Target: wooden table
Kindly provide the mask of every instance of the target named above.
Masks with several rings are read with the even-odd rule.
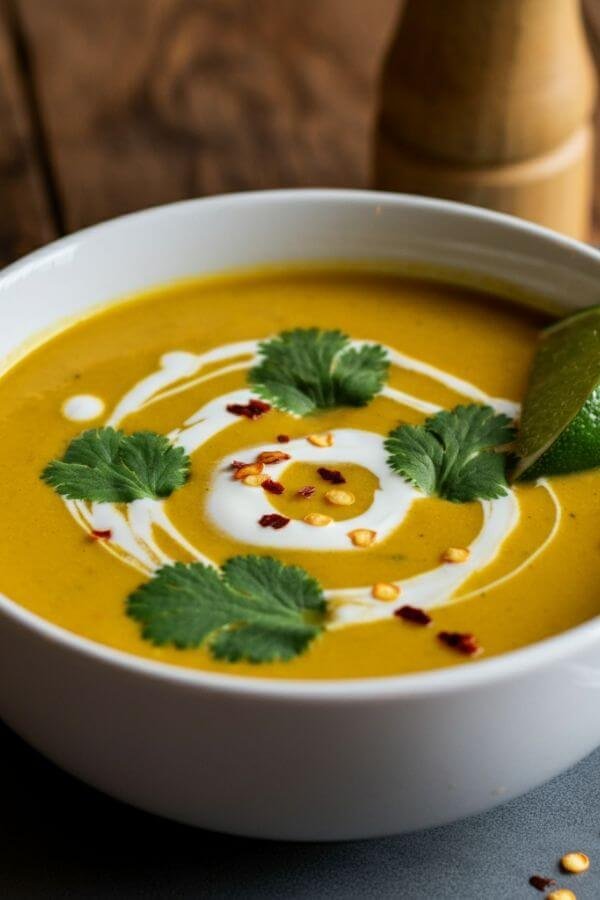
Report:
[[[374,83],[383,48],[397,11],[396,0],[227,0],[0,0],[0,261],[5,262],[58,235],[131,210],[188,197],[226,191],[287,186],[367,186],[368,148],[374,102]]]
[[[367,186],[369,182],[369,145],[375,102],[375,84],[379,63],[402,0],[0,0],[0,265],[59,235],[130,210],[188,197],[226,191],[285,186]],[[593,46],[600,47],[600,0],[585,0]],[[600,203],[597,208],[597,233],[600,237]]]

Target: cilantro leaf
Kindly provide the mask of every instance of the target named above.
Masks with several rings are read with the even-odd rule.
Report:
[[[102,502],[130,502],[137,499],[166,497],[186,482],[191,461],[183,449],[174,447],[166,437],[150,431],[142,431],[129,435],[107,427],[87,430],[71,441],[62,460],[54,460],[44,469],[41,478],[66,498]]]
[[[507,494],[506,465],[508,454],[497,452],[494,448],[514,441],[515,432],[508,417],[494,412],[490,407],[474,405],[458,406],[451,411],[442,411],[425,420],[423,426],[402,425],[391,432],[384,444],[389,453],[388,462],[391,468],[428,495],[436,495],[454,502],[466,502],[478,499],[493,499]]]
[[[131,594],[127,601],[127,613],[142,625],[142,637],[157,645],[171,644],[179,648],[194,648],[206,643],[215,657],[232,662],[243,660],[254,663],[288,660],[302,653],[322,630],[322,622],[326,606],[320,584],[302,568],[283,564],[274,558],[248,555],[235,557],[226,562],[221,572],[197,562],[189,564],[176,563],[162,567],[154,577]]]
[[[389,362],[385,349],[378,345],[364,345],[358,349],[352,348],[348,336],[337,330],[324,331],[316,328],[286,330],[278,336],[259,345],[260,361],[249,373],[249,380],[258,394],[282,410],[304,416],[311,414],[318,410],[334,408],[340,406],[364,406],[380,391],[387,377]]]

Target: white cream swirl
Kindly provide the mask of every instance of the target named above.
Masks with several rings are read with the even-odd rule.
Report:
[[[421,494],[405,481],[394,474],[388,465],[381,435],[351,428],[333,431],[334,445],[328,448],[315,447],[303,439],[292,440],[284,447],[294,462],[306,462],[327,466],[330,460],[341,460],[363,466],[377,476],[379,484],[370,507],[361,515],[338,521],[317,530],[301,520],[292,519],[286,527],[278,532],[275,540],[271,531],[260,526],[257,522],[263,514],[273,510],[264,491],[245,489],[243,506],[240,515],[240,484],[231,477],[231,466],[234,456],[226,458],[215,474],[208,500],[207,510],[212,519],[226,533],[241,543],[259,546],[307,550],[352,550],[352,544],[348,537],[348,530],[363,528],[376,531],[378,540],[383,540],[393,532],[403,520],[412,503]],[[279,481],[289,461],[269,465],[269,477]],[[249,448],[240,455],[252,458],[262,451],[272,450],[272,444]]]
[[[74,395],[66,399],[62,406],[61,410],[64,417],[71,421],[90,421],[96,419],[104,412],[105,406],[104,401],[100,398],[94,395],[86,394]]]
[[[277,532],[259,527],[258,519],[272,508],[264,491],[244,489],[230,477],[232,457],[224,458],[215,473],[206,511],[218,528],[240,543],[260,547],[321,551],[366,552],[351,545],[346,534],[355,527],[375,530],[381,542],[400,526],[413,503],[418,502],[422,495],[387,467],[381,435],[354,429],[337,429],[333,448],[317,448],[298,438],[285,446],[294,461],[324,462],[328,459],[360,464],[378,476],[380,486],[368,511],[318,530],[296,520]],[[470,546],[470,560],[460,566],[446,563],[402,581],[402,598],[395,604],[381,602],[370,597],[370,585],[353,585],[325,592],[333,601],[332,627],[389,617],[394,608],[405,603],[426,608],[455,601],[458,589],[475,572],[490,564],[519,521],[519,502],[513,491],[495,501],[481,501],[484,525]],[[108,551],[148,575],[173,560],[163,551],[155,537],[155,529],[162,531],[194,558],[211,565],[212,561],[181,534],[166,513],[164,501],[144,500],[129,504],[126,509],[115,504],[64,501],[73,515],[86,530],[111,530],[111,540],[103,542]],[[200,355],[176,350],[162,355],[159,369],[140,381],[122,397],[104,424],[118,427],[127,416],[197,385],[252,366],[257,359],[258,341],[245,341],[221,346]],[[235,421],[225,407],[232,403],[246,403],[252,395],[248,387],[216,397],[191,414],[169,437],[191,455],[207,441]],[[472,401],[484,403],[514,418],[519,412],[519,405],[506,399],[491,397],[469,382],[391,348],[386,348],[393,367],[416,372]],[[398,404],[426,414],[437,412],[441,407],[386,384],[381,393]],[[554,529],[535,555],[543,551],[556,532],[561,507],[552,493],[556,513]],[[274,448],[270,445],[240,449],[235,455],[243,457]],[[288,463],[284,462],[270,467],[270,474],[277,479]],[[504,581],[516,574],[517,570],[502,577]],[[356,348],[366,342],[354,341]]]

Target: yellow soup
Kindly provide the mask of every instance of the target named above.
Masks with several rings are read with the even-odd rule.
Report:
[[[457,503],[421,493],[388,467],[382,439],[401,423],[419,424],[438,410],[476,402],[516,418],[538,332],[546,318],[485,294],[373,271],[281,270],[199,280],[165,287],[111,307],[67,327],[17,362],[0,380],[0,488],[4,523],[0,552],[0,590],[26,608],[75,633],[140,656],[197,669],[266,677],[329,678],[387,675],[442,667],[490,657],[553,635],[595,616],[600,605],[600,557],[597,531],[598,473],[588,472],[515,487],[498,500]],[[210,566],[247,553],[275,557],[284,564],[298,566],[317,579],[328,601],[324,628],[303,653],[285,661],[255,663],[217,659],[206,641],[197,647],[157,646],[143,637],[140,624],[127,614],[126,599],[165,565],[198,560]],[[354,341],[383,346],[391,363],[385,386],[363,407],[343,405],[301,417],[273,407],[252,418],[239,412],[254,396],[247,374],[261,352],[258,344],[290,328],[342,329]],[[100,504],[65,499],[39,478],[48,462],[62,457],[70,441],[86,429],[111,425],[129,434],[145,429],[167,436],[190,453],[189,481],[163,500]],[[440,631],[473,635],[478,653],[464,653],[439,639]],[[425,612],[432,622],[424,625],[395,614],[405,605]],[[259,522],[266,516],[283,516],[283,528]],[[272,452],[279,457],[256,466],[258,454]],[[236,461],[252,467],[240,478]]]

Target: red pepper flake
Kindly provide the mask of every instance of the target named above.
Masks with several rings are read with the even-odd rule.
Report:
[[[226,407],[228,412],[238,416],[243,416],[249,419],[253,420],[260,417],[271,409],[270,404],[260,400],[252,398],[247,404],[230,404]]]
[[[284,485],[269,478],[262,482],[261,487],[268,492],[275,494],[281,494],[285,491]]]
[[[316,488],[311,485],[307,485],[297,491],[297,495],[303,498],[310,498],[315,492]]]
[[[432,620],[430,616],[423,610],[409,605],[405,605],[394,611],[394,616],[395,616],[409,622],[424,626],[429,624]]]
[[[263,527],[271,527],[275,529],[280,529],[284,527],[289,523],[290,519],[284,516],[277,514],[264,514],[259,521],[259,524]]]
[[[438,639],[447,646],[458,651],[466,655],[474,655],[482,651],[474,635],[470,633],[466,633],[442,631],[438,635]]]
[[[290,436],[286,434],[281,434],[277,435],[277,441],[280,443],[288,443],[290,440]]]
[[[245,467],[250,464],[243,461],[237,460],[235,460],[231,463],[230,468],[234,470],[238,470]]]
[[[333,484],[342,484],[347,482],[345,478],[340,471],[336,470],[329,469],[325,467],[319,467],[317,470],[320,477],[324,480],[329,482]]]
[[[95,529],[91,533],[91,538],[94,540],[110,540],[112,537],[112,529],[99,530]]]
[[[558,884],[555,879],[542,876],[538,875],[532,875],[529,880],[529,884],[533,887],[542,892],[546,890],[550,886]]]

